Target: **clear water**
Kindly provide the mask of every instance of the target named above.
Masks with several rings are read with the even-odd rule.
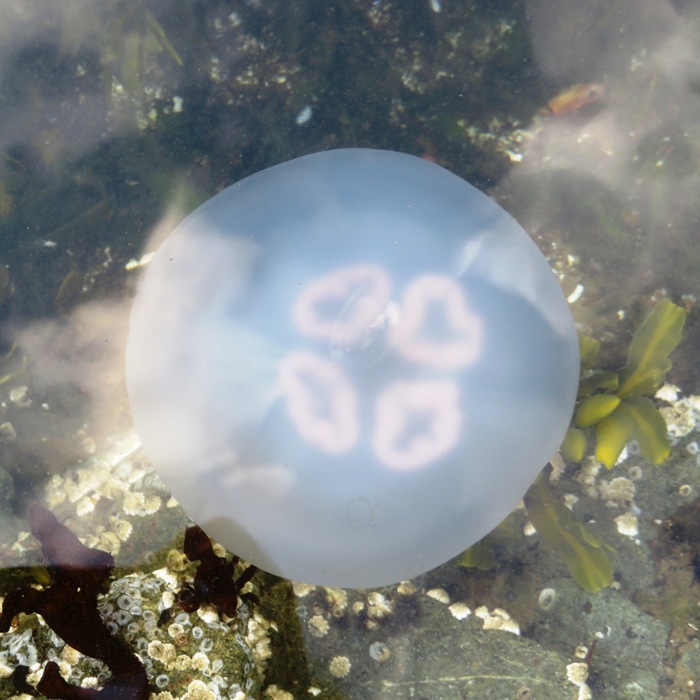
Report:
[[[258,628],[271,621],[272,656],[256,676],[251,695],[336,698],[692,698],[700,673],[697,604],[698,403],[697,332],[700,115],[699,14],[695,3],[618,0],[602,4],[544,0],[490,2],[357,0],[341,2],[67,0],[61,3],[5,2],[0,30],[0,506],[0,596],[37,576],[25,568],[42,560],[25,520],[29,503],[43,501],[89,545],[114,552],[118,565],[113,592],[171,561],[187,521],[152,475],[134,434],[123,384],[124,348],[131,300],[149,254],[188,212],[226,186],[268,166],[312,152],[341,147],[386,148],[431,159],[493,196],[530,234],[554,268],[581,331],[602,341],[601,367],[620,369],[634,328],[661,297],[685,307],[689,318],[668,379],[680,388],[654,400],[665,413],[673,448],[666,465],[649,465],[633,442],[612,471],[570,463],[550,490],[601,543],[613,567],[613,584],[593,593],[576,584],[560,553],[532,532],[526,512],[518,509],[490,538],[483,570],[452,562],[405,585],[374,591],[282,590],[268,578],[253,579],[260,601]],[[0,637],[0,697],[11,697],[15,687],[8,677],[21,656],[35,685],[47,657],[21,629]],[[153,626],[130,630],[123,614],[123,633],[148,663],[150,692],[187,698],[187,683],[147,650]],[[198,677],[212,697],[233,698],[247,691],[218,683],[220,659],[205,651],[210,663]],[[70,659],[62,669],[74,684],[104,683],[110,673]],[[101,608],[108,618],[118,606],[105,597]],[[195,634],[182,650],[194,654]]]

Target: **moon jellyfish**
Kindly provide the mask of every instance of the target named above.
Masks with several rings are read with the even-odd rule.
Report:
[[[578,344],[569,308],[548,263],[523,229],[491,199],[442,167],[415,157],[381,150],[342,149],[305,156],[262,171],[227,188],[188,216],[160,247],[140,283],[130,319],[126,369],[127,385],[135,424],[155,468],[192,518],[224,546],[265,570],[296,580],[341,587],[370,587],[416,576],[450,559],[483,537],[509,513],[561,442],[571,416],[578,382]]]

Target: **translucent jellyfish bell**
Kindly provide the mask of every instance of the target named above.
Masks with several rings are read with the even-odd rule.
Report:
[[[560,443],[570,419],[578,381],[578,343],[568,306],[547,262],[521,227],[487,196],[439,166],[405,154],[364,149],[344,149],[309,155],[268,169],[227,188],[191,214],[161,246],[141,282],[131,317],[127,354],[127,384],[135,423],[153,464],[191,517],[224,546],[264,569],[292,579],[331,586],[368,587],[404,580],[439,565],[476,542],[508,515]]]

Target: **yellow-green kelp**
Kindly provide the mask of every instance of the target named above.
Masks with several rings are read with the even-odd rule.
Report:
[[[578,394],[578,402],[573,421],[562,446],[563,456],[570,461],[580,462],[585,455],[588,441],[584,429],[594,428],[595,457],[608,469],[614,466],[627,443],[632,440],[637,440],[642,455],[653,464],[660,464],[667,459],[670,451],[665,420],[648,396],[653,394],[661,387],[672,364],[669,356],[680,341],[686,316],[682,308],[665,299],[659,302],[634,334],[628,352],[627,363],[620,373],[594,369],[601,343],[587,336],[580,337],[582,373]]]

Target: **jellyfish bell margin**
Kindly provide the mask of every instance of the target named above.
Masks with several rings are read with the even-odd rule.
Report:
[[[262,171],[224,190],[187,217],[160,247],[141,280],[130,319],[126,372],[131,408],[147,454],[175,497],[208,534],[258,567],[295,580],[341,587],[371,587],[416,576],[450,559],[480,539],[507,516],[561,442],[571,417],[578,380],[578,342],[567,303],[546,261],[524,230],[490,198],[439,166],[409,155],[369,149],[343,149],[305,156]]]

